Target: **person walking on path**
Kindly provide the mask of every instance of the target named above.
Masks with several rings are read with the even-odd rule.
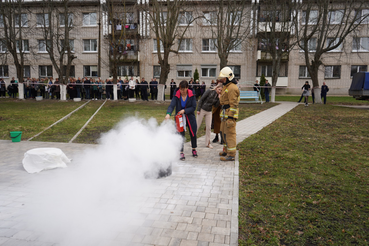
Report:
[[[308,106],[308,98],[310,95],[310,86],[308,81],[306,81],[304,85],[303,85],[301,89],[302,89],[302,95],[299,101],[300,103],[301,101],[301,100],[304,96],[305,98],[305,106]]]
[[[321,98],[324,98],[324,104],[326,104],[326,99],[327,93],[329,90],[329,89],[325,82],[323,82],[323,84],[321,88]]]
[[[210,143],[211,124],[212,120],[212,107],[218,107],[220,102],[219,101],[220,94],[222,90],[223,86],[223,84],[219,84],[218,86],[213,89],[211,89],[207,90],[201,98],[198,103],[197,114],[198,114],[197,119],[197,131],[198,131],[201,125],[203,119],[205,116],[206,128],[206,132],[205,141],[206,147],[212,149],[213,147]]]
[[[196,101],[195,96],[191,90],[189,90],[189,86],[187,81],[184,80],[179,83],[179,88],[176,92],[167,110],[167,113],[165,117],[165,121],[169,119],[175,107],[176,115],[183,115],[184,129],[180,134],[183,136],[183,141],[181,150],[180,155],[180,160],[184,161],[185,157],[183,152],[184,148],[184,139],[186,127],[187,126],[190,133],[191,140],[192,152],[193,157],[197,158],[198,156],[196,149],[197,147],[197,136],[196,138],[197,127],[195,114],[196,106]]]
[[[223,137],[224,144],[223,151],[219,153],[221,161],[234,161],[235,159],[237,142],[236,137],[236,121],[238,118],[239,109],[238,107],[240,99],[240,92],[238,87],[237,82],[234,78],[234,74],[232,70],[228,67],[224,67],[220,72],[218,77],[223,84],[223,87],[220,98],[220,104],[222,105],[221,114],[221,120],[222,118],[221,127],[221,133]]]
[[[265,96],[266,102],[269,102],[269,92],[270,88],[268,88],[272,86],[271,85],[268,81],[267,79],[266,81],[264,90],[264,94]]]

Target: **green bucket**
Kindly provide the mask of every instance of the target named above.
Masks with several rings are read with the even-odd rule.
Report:
[[[19,142],[21,141],[21,137],[22,133],[21,131],[13,131],[15,132],[10,132],[10,137],[12,140],[12,142]]]

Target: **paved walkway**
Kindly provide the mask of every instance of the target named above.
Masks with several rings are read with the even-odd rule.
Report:
[[[112,237],[106,238],[104,242],[95,245],[113,246],[117,245],[142,246],[156,245],[171,246],[207,246],[238,245],[238,161],[223,163],[219,161],[218,153],[223,147],[219,144],[214,144],[214,149],[205,148],[204,137],[198,139],[198,149],[199,157],[195,159],[191,156],[189,142],[185,146],[186,162],[173,163],[173,174],[168,177],[153,181],[158,189],[142,197],[137,210],[144,219],[135,223],[129,228],[135,232],[129,234],[123,229],[119,231]],[[34,176],[25,172],[21,164],[23,153],[32,148],[47,147],[61,148],[70,159],[85,149],[93,148],[93,145],[25,141],[18,143],[14,143],[0,139],[0,246],[37,246],[66,245],[59,242],[50,242],[41,240],[36,232],[31,230],[23,225],[21,214],[27,194],[27,185]],[[241,142],[250,135],[257,132],[298,105],[297,103],[284,102],[276,106],[244,120],[237,122],[237,142]]]

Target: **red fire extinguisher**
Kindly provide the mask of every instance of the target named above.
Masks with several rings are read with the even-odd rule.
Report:
[[[183,116],[181,115],[176,115],[175,118],[177,130],[178,132],[182,132],[184,131],[184,127]]]

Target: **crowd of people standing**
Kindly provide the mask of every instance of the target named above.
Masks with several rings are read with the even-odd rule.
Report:
[[[113,90],[113,81],[111,78],[103,80],[100,78],[93,78],[87,77],[79,78],[70,77],[66,85],[67,93],[67,99],[72,99],[76,98],[96,100],[107,99],[114,99]],[[158,100],[158,82],[156,78],[152,78],[150,82],[146,81],[144,77],[142,77],[140,82],[139,79],[118,77],[117,84],[117,100],[127,100],[131,98],[140,99],[144,101],[154,100]],[[24,79],[23,88],[25,99],[33,99],[39,96],[45,99],[60,99],[61,96],[60,79],[51,77],[38,79],[29,77]],[[7,87],[3,79],[0,77],[0,97],[5,97],[7,96],[15,98],[19,92],[18,83],[13,77]],[[203,95],[206,89],[205,81],[200,85],[198,81],[194,82],[192,78],[189,83],[191,90],[196,97],[196,101]],[[174,91],[177,89],[177,85],[173,78],[171,79],[170,86],[170,99],[172,99]]]

